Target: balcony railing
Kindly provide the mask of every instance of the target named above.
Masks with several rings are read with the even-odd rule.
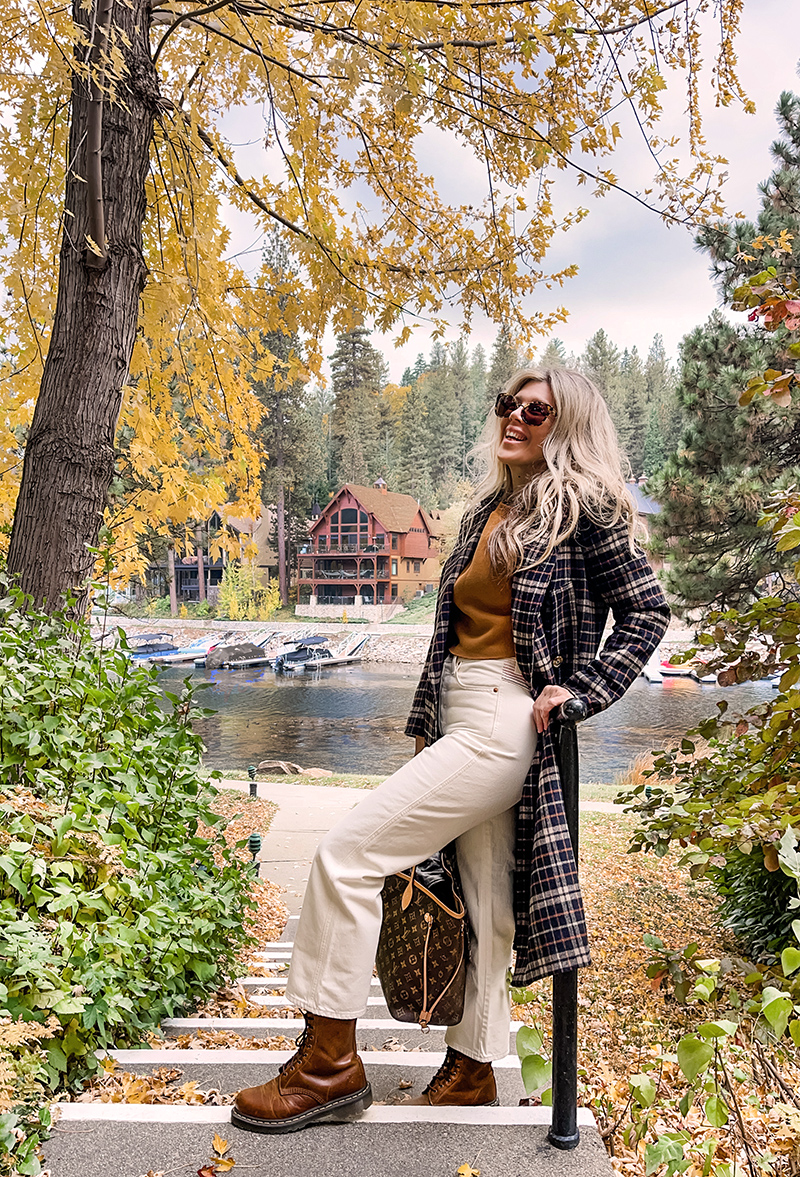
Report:
[[[313,550],[314,554],[342,553],[371,552],[381,552],[388,551],[389,547],[383,539],[374,538],[370,540],[358,540],[354,538],[352,542],[346,541],[332,542],[322,546],[318,540]]]

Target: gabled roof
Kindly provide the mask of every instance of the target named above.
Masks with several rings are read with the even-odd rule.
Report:
[[[315,522],[314,527],[326,520],[330,511],[344,492],[348,490],[367,512],[373,514],[388,532],[404,533],[409,531],[419,511],[430,534],[437,534],[436,525],[427,513],[412,496],[388,491],[383,493],[380,489],[354,484],[345,484],[323,510],[322,516]]]
[[[646,494],[643,486],[635,481],[627,483],[627,488],[634,500],[639,515],[656,515],[661,513],[662,509],[661,505],[651,498]]]

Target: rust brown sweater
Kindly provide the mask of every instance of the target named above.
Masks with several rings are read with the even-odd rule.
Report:
[[[511,588],[509,579],[496,575],[491,566],[487,549],[490,535],[503,517],[504,507],[499,507],[488,518],[472,560],[456,581],[453,592],[452,629],[456,640],[449,648],[451,653],[462,658],[488,660],[514,658],[514,652],[511,622]]]

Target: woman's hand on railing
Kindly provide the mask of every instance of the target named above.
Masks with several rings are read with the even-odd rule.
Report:
[[[541,734],[548,729],[552,713],[574,697],[571,692],[560,686],[550,684],[544,687],[533,703],[533,721],[536,727],[537,733]],[[552,718],[558,718],[557,714]]]

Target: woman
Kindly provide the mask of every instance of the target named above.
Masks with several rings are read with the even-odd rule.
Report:
[[[569,696],[580,696],[591,715],[617,700],[639,673],[665,631],[670,613],[653,573],[634,543],[635,510],[624,484],[616,438],[605,403],[592,383],[576,371],[526,369],[515,374],[500,397],[484,434],[491,468],[463,522],[457,542],[442,571],[434,635],[406,729],[416,740],[416,756],[367,797],[321,841],[311,871],[289,973],[286,1001],[308,1012],[298,1051],[274,1080],[238,1094],[232,1120],[240,1128],[269,1133],[292,1131],[318,1120],[365,1109],[372,1097],[355,1044],[356,1020],[366,1008],[381,920],[381,890],[385,876],[421,861],[454,839],[472,932],[464,1018],[446,1031],[446,1060],[417,1103],[479,1105],[498,1102],[491,1061],[507,1055],[509,1038],[508,964],[516,948],[515,985],[590,962],[576,867],[565,818],[550,723],[552,714]],[[597,654],[609,608],[613,612],[614,628]]]

